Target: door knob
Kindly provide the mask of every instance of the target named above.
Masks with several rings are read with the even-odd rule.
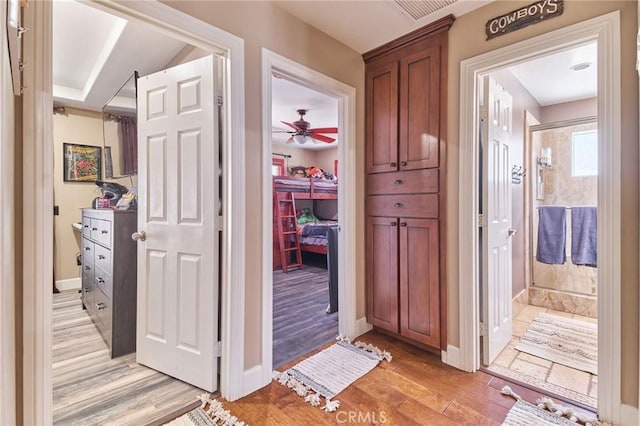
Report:
[[[134,241],[145,241],[146,239],[146,233],[143,231],[137,231],[132,234],[131,237]]]
[[[517,230],[512,228],[509,228],[508,233],[508,237],[510,237],[516,234],[517,232]]]

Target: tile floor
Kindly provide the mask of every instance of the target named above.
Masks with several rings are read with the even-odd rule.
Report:
[[[596,323],[597,319],[541,307],[527,305],[513,320],[513,337],[510,344],[505,348],[488,369],[500,374],[535,386],[541,389],[551,392],[592,407],[597,407],[597,375],[571,368],[516,350],[515,346],[537,314],[542,312]]]

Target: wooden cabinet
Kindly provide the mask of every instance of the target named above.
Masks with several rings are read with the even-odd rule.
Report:
[[[107,344],[112,358],[135,351],[136,331],[137,257],[136,245],[130,235],[136,230],[137,216],[135,211],[125,211],[82,209],[82,303]]]
[[[447,36],[454,19],[450,16],[363,55],[366,65],[366,154],[367,188],[366,263],[367,319],[373,325],[429,347],[446,349],[446,307],[444,221],[445,217],[446,148]]]

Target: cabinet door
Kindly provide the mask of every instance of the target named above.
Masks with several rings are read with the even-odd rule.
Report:
[[[400,75],[400,117],[399,170],[408,170],[438,167],[439,163],[440,115],[440,104],[441,90],[446,91],[446,87],[440,87],[440,46],[426,48],[403,58],[401,62]]]
[[[432,219],[408,219],[402,218],[399,223],[400,245],[399,249],[400,261],[400,334],[422,343],[436,348],[440,346],[440,303],[439,280],[439,253],[438,220]]]
[[[367,321],[375,326],[394,332],[399,332],[398,292],[398,222],[397,218],[381,217],[368,217],[367,224]]]
[[[396,171],[398,166],[398,66],[396,61],[387,64],[377,65],[371,65],[367,67],[366,84],[366,145],[367,173],[372,173]]]

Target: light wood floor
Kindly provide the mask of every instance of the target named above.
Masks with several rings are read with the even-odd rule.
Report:
[[[225,407],[242,420],[252,425],[323,425],[348,423],[349,416],[359,420],[350,424],[371,424],[375,418],[379,424],[394,425],[451,425],[455,424],[494,425],[501,424],[515,400],[499,393],[506,383],[527,401],[535,402],[542,394],[510,383],[482,372],[466,373],[443,364],[437,356],[374,331],[363,335],[359,339],[390,351],[394,357],[391,363],[382,362],[370,372],[355,382],[336,397],[341,403],[339,410],[333,413],[326,413],[318,408],[310,406],[288,388],[273,382],[269,385],[239,400],[232,402],[222,400]],[[293,361],[278,369],[282,371],[298,362]],[[577,407],[573,408],[579,411],[587,412]]]
[[[274,271],[273,286],[273,366],[277,367],[311,351],[324,344],[332,341],[338,336],[338,313],[327,314],[326,309],[329,302],[328,274],[326,269],[304,264],[301,269],[287,272]]]
[[[109,358],[106,345],[89,317],[81,307],[80,294],[74,291],[53,294],[53,357],[52,374],[53,396],[53,422],[59,425],[97,425],[101,424],[124,425],[144,425],[155,421],[193,402],[203,391],[136,363],[134,354],[113,359]]]

